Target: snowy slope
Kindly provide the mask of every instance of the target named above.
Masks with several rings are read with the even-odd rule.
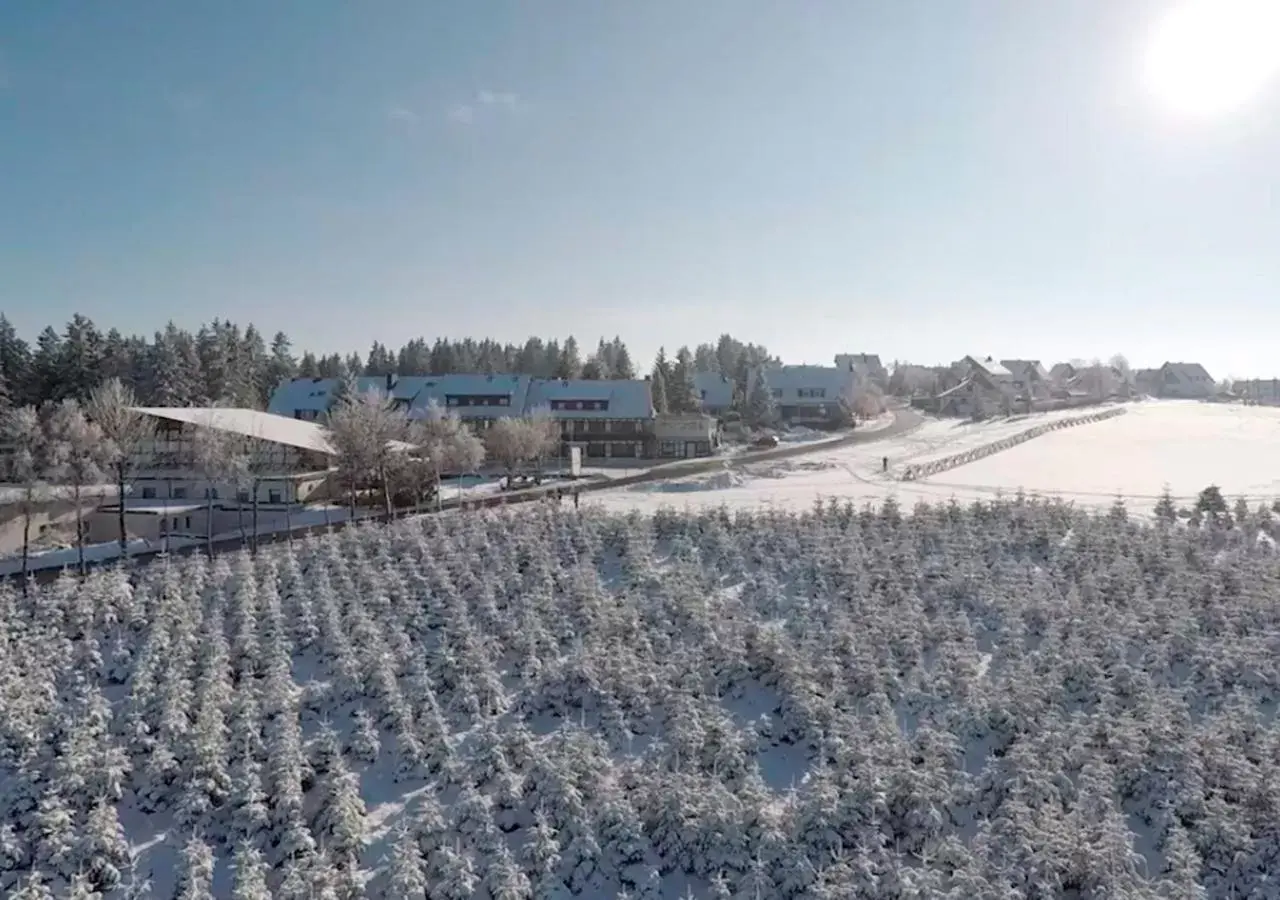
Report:
[[[26,599],[0,585],[0,889],[5,897],[107,897],[446,898],[771,898],[1070,896],[1266,896],[1280,851],[1276,708],[1280,693],[1280,558],[1254,535],[1269,522],[1155,531],[1113,513],[1093,519],[1063,506],[1025,503],[901,512],[627,517],[532,508],[356,528],[271,551],[145,568],[135,584],[113,571],[63,580]],[[54,894],[30,887],[36,873]]]
[[[732,478],[698,477],[598,494],[590,502],[611,510],[697,509],[727,505],[732,508],[806,510],[819,501],[837,500],[864,503],[893,497],[905,505],[954,499],[966,502],[1019,491],[1060,497],[1082,505],[1104,508],[1122,496],[1136,513],[1148,513],[1166,484],[1176,499],[1185,503],[1210,484],[1218,484],[1228,498],[1245,497],[1254,505],[1280,498],[1280,410],[1179,401],[1156,401],[1126,405],[1127,413],[1114,419],[1050,433],[1000,453],[917,482],[901,483],[882,474],[882,458],[888,456],[892,467],[935,459],[1005,438],[1053,418],[1080,416],[1080,410],[978,424],[934,420],[903,436],[811,455],[782,463],[741,467]]]

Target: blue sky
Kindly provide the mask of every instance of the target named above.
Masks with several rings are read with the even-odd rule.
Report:
[[[477,2],[282,0],[97,3],[48,0],[0,5],[0,307],[27,336],[80,310],[103,326],[150,333],[170,317],[188,327],[217,316],[288,331],[300,347],[346,351],[423,335],[577,335],[585,345],[620,332],[638,355],[731,332],[800,363],[863,350],[920,362],[948,361],[969,352],[1052,360],[1126,353],[1135,364],[1201,359],[1217,374],[1280,375],[1273,337],[1280,325],[1280,206],[1273,198],[1280,156],[1280,95],[1274,90],[1241,114],[1207,122],[1173,118],[1151,104],[1135,75],[1143,37],[1165,4],[1154,0],[894,0],[782,3],[772,0]]]

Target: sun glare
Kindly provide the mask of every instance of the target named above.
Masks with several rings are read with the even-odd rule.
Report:
[[[1251,104],[1280,72],[1280,0],[1182,0],[1164,16],[1152,33],[1144,61],[1144,83],[1158,102],[1177,114],[1205,117],[1227,114]]]

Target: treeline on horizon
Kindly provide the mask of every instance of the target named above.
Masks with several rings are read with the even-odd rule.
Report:
[[[728,334],[690,349],[686,345],[669,357],[663,349],[651,366],[639,367],[621,337],[599,340],[594,351],[585,353],[574,335],[561,340],[530,337],[522,345],[488,339],[414,338],[396,350],[376,341],[366,353],[320,355],[308,350],[297,353],[287,332],[277,332],[268,342],[255,326],[214,319],[193,332],[170,323],[150,337],[124,334],[114,327],[104,333],[90,318],[76,313],[61,331],[47,326],[32,344],[21,338],[7,318],[0,313],[0,409],[25,406],[41,407],[67,399],[85,401],[96,386],[115,377],[131,389],[141,405],[186,407],[217,404],[263,409],[279,382],[294,377],[336,377],[472,373],[519,374],[547,378],[624,379],[650,375],[663,384],[663,407],[682,412],[693,372],[716,372],[733,378],[740,394],[745,390],[746,372],[753,366],[773,359],[765,347],[740,341]]]

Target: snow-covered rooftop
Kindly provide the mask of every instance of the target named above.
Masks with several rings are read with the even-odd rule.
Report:
[[[770,389],[774,391],[778,403],[787,405],[831,402],[849,394],[854,389],[858,373],[831,366],[801,365],[765,366],[764,373]],[[748,376],[748,397],[759,375],[760,369],[753,369]]]
[[[417,389],[412,399],[411,410],[425,409],[432,401],[441,408],[457,414],[461,418],[496,418],[509,415],[521,415],[525,410],[530,381],[529,376],[509,374],[451,374],[435,376],[415,377]],[[470,405],[476,399],[489,399],[493,404]]]
[[[719,373],[709,372],[697,372],[694,377],[695,386],[699,393],[704,409],[721,409],[729,407],[733,402],[734,384],[732,379]]]
[[[989,377],[998,379],[1012,377],[1012,373],[1003,365],[992,357],[967,356],[964,361]]]
[[[332,456],[336,453],[329,440],[326,429],[315,423],[250,409],[213,407],[198,408],[138,407],[137,412],[157,418],[211,428],[265,441]]]
[[[528,411],[548,411],[555,418],[608,419],[641,419],[653,416],[653,405],[649,382],[641,380],[568,380],[538,379],[531,383],[526,407]],[[604,408],[589,408],[591,402],[604,402]],[[563,404],[570,408],[554,408]],[[575,406],[579,401],[583,406]]]

